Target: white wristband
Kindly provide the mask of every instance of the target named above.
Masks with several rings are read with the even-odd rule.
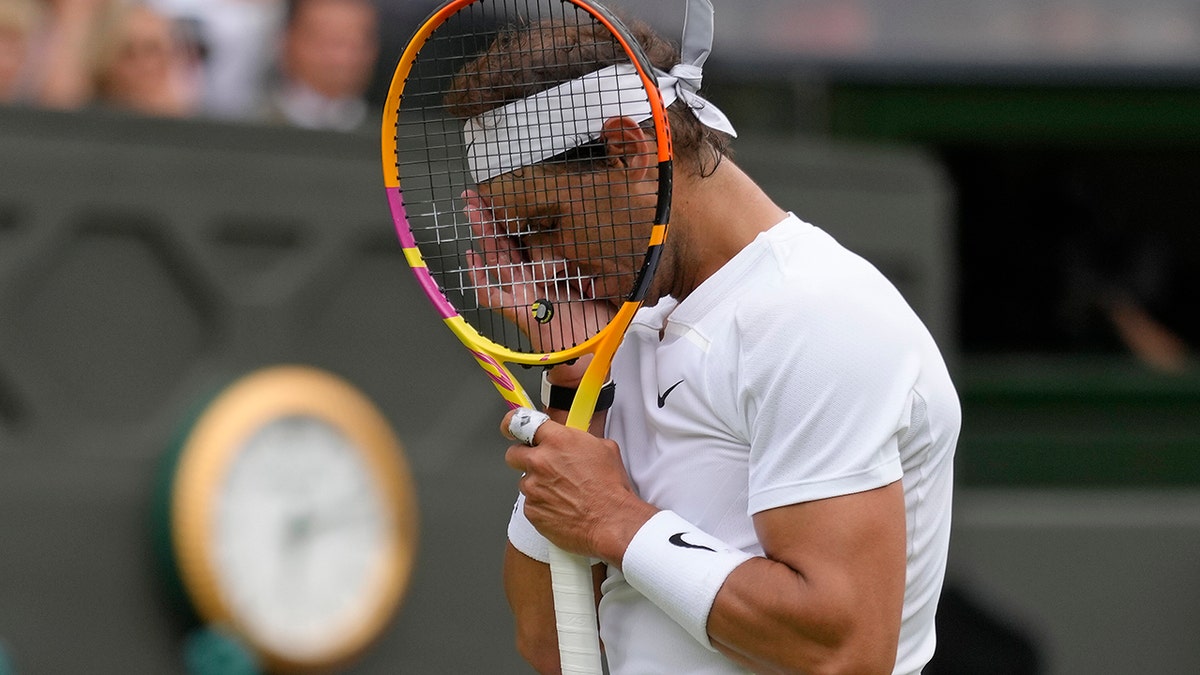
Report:
[[[717,593],[733,569],[755,556],[732,547],[699,529],[672,511],[665,510],[659,512],[643,525],[635,535],[624,554],[622,569],[627,582],[661,609],[705,647],[714,651],[707,633],[707,620]]]
[[[508,525],[507,534],[509,542],[519,551],[529,557],[543,563],[549,563],[549,542],[532,524],[524,514],[525,498],[523,494],[519,493]]]

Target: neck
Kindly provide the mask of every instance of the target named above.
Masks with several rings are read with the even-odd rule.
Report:
[[[664,293],[682,299],[732,258],[759,235],[784,219],[787,213],[774,203],[739,167],[727,158],[722,160],[712,175],[703,177],[688,174],[676,178],[672,205],[672,221],[667,241],[667,259],[665,265]]]

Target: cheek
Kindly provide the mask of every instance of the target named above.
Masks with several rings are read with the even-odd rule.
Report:
[[[603,288],[602,294],[612,297],[624,296],[631,288],[634,276],[641,267],[652,225],[655,200],[633,195],[627,185],[610,185],[611,174],[594,174],[596,180],[561,185],[554,193],[559,204],[563,205],[559,234],[555,239],[554,256],[568,259],[586,275],[596,277],[597,285]]]
[[[563,244],[562,253],[583,275],[593,279],[598,297],[622,298],[629,294],[643,262],[645,253],[645,239],[631,236],[629,227],[614,225],[610,223],[602,224],[593,223],[578,232],[578,237]]]
[[[564,216],[560,221],[559,235],[554,238],[554,253],[556,257],[564,258],[578,265],[586,270],[589,266],[589,262],[599,257],[599,248],[594,241],[595,231],[594,226],[587,224],[583,218],[576,216]]]

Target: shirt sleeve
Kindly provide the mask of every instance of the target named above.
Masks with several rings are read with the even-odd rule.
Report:
[[[849,279],[835,289],[786,289],[786,296],[747,302],[738,314],[738,373],[736,409],[741,413],[750,446],[748,510],[751,514],[772,508],[879,488],[903,477],[898,444],[907,426],[913,390],[919,369],[919,353],[914,342],[912,312],[886,280],[865,275],[865,279]],[[778,311],[783,306],[795,311]]]

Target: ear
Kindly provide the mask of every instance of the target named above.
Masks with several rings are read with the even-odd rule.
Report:
[[[640,172],[648,172],[657,166],[656,145],[653,138],[641,127],[629,117],[613,117],[604,122],[600,136],[605,144],[606,155],[609,165],[614,168],[626,168]]]

